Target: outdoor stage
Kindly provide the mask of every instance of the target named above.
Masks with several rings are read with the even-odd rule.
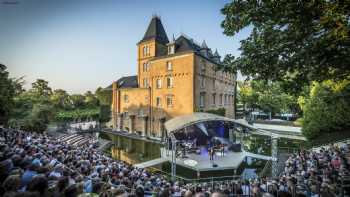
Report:
[[[201,153],[199,154],[192,153],[186,154],[186,158],[176,157],[176,164],[184,167],[192,169],[196,171],[203,171],[220,170],[233,169],[237,169],[247,156],[248,157],[265,160],[272,160],[272,157],[268,156],[260,155],[248,152],[242,150],[242,152],[238,152],[226,151],[223,157],[220,152],[216,152],[215,156],[213,161],[210,160],[208,153],[205,147],[201,147]],[[167,151],[165,148],[161,148],[161,157],[170,162],[171,162],[171,151]],[[216,164],[217,166],[213,168],[213,164]]]
[[[238,169],[245,160],[249,163],[250,159],[266,160],[277,161],[278,138],[282,138],[304,140],[302,136],[298,136],[294,133],[275,132],[258,129],[244,121],[231,119],[208,113],[197,112],[192,114],[180,116],[169,120],[164,124],[169,137],[161,150],[161,157],[153,160],[134,165],[140,168],[145,168],[157,165],[166,162],[174,163],[172,156],[172,147],[176,147],[176,153],[175,165],[172,165],[172,173],[176,173],[176,165],[190,169],[196,171],[218,171],[223,170]],[[269,136],[271,139],[271,155],[264,155],[247,152],[242,144],[244,135],[256,135]],[[211,161],[207,150],[214,147],[216,150],[215,159]],[[277,162],[272,162],[272,173],[276,173],[277,166]],[[221,156],[220,148],[224,144],[225,151],[225,155]],[[181,157],[184,152],[186,157]],[[238,145],[242,145],[237,150]]]

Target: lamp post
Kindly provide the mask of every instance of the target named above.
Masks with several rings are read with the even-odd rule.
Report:
[[[278,175],[278,137],[276,136],[272,136],[271,139],[272,140],[271,144],[272,162],[272,175],[273,177],[277,177]]]
[[[171,166],[171,172],[172,180],[175,181],[176,177],[176,139],[174,135],[172,134],[174,133],[170,133],[170,137],[172,145],[172,149]]]

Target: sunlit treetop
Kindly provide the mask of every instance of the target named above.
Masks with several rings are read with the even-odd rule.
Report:
[[[328,1],[324,0],[316,1],[234,1],[225,5],[221,11],[225,17],[222,26],[226,35],[233,36],[245,27],[252,27],[253,29],[250,35],[247,39],[241,41],[241,56],[235,60],[238,68],[243,74],[254,78],[268,80],[281,80],[291,84],[296,83],[300,86],[311,81],[336,80],[340,80],[349,77],[350,73],[350,41],[349,37],[350,23],[350,1]]]

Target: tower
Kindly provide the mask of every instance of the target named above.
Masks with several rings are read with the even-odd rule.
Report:
[[[203,42],[202,41],[200,52],[203,56],[208,57],[209,55],[209,50],[210,50],[207,45],[204,39]]]
[[[139,87],[146,88],[150,85],[150,76],[149,72],[151,66],[148,61],[153,58],[158,56],[167,55],[167,45],[169,41],[163,26],[161,20],[158,16],[153,16],[149,25],[142,39],[137,43],[138,49],[138,81]]]

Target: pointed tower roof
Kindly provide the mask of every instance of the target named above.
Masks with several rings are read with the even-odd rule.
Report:
[[[169,42],[168,38],[165,31],[161,21],[159,17],[157,16],[153,16],[153,17],[142,40],[139,42],[142,42],[151,39],[156,39],[156,41],[161,42],[159,43],[165,44]]]
[[[201,48],[204,49],[208,49],[208,47],[205,41],[204,39],[201,45]]]
[[[216,48],[214,55],[214,57],[220,57],[219,53],[218,52]]]

